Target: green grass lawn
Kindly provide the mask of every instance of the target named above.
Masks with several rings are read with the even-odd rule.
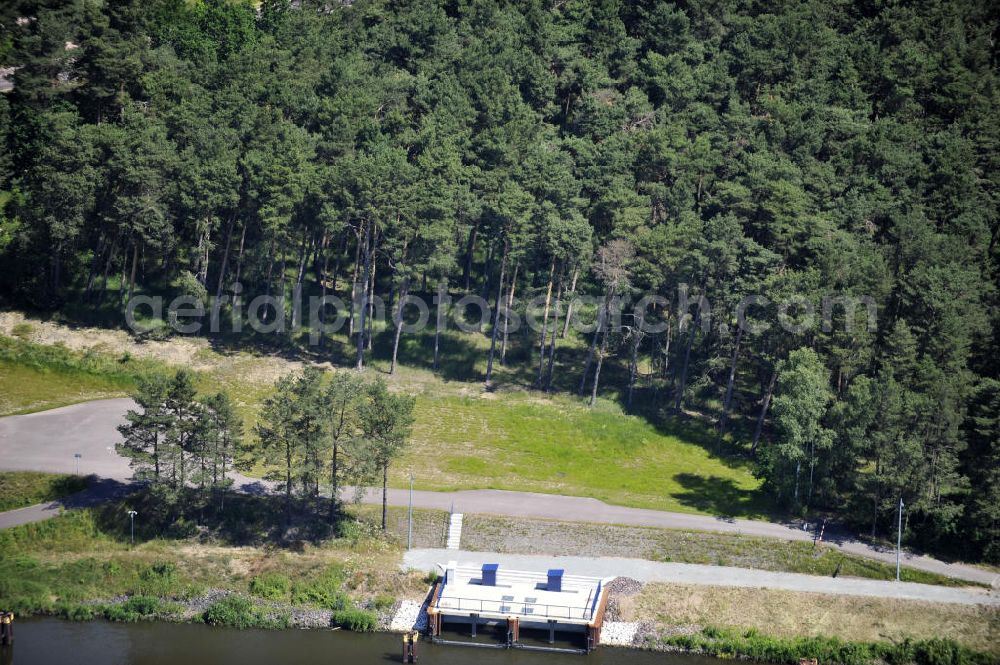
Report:
[[[488,394],[477,397],[436,396],[425,392],[418,398],[412,443],[404,457],[395,465],[391,483],[399,487],[406,483],[408,470],[414,474],[415,486],[425,489],[450,490],[474,488],[521,490],[587,496],[618,504],[682,512],[757,517],[767,514],[767,506],[756,491],[759,485],[747,463],[720,459],[709,452],[712,439],[694,427],[674,433],[661,430],[641,417],[627,416],[607,406],[591,410],[573,398],[546,398],[527,392]]]
[[[99,375],[81,374],[69,374],[53,370],[39,369],[4,360],[0,360],[0,404],[0,416],[30,413],[90,400],[124,396],[129,391],[118,382]]]
[[[31,472],[0,472],[0,511],[5,511],[54,500],[82,490],[86,487],[86,479],[80,476]]]

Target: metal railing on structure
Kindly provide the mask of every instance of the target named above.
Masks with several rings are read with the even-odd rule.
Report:
[[[524,617],[536,617],[545,619],[590,620],[593,616],[593,607],[587,607],[558,605],[542,603],[518,602],[511,600],[494,600],[471,598],[441,597],[437,605],[438,609],[482,614],[487,613],[503,615],[514,615]]]

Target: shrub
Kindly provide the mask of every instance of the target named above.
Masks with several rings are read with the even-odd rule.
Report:
[[[291,601],[295,604],[309,604],[338,610],[343,603],[341,588],[344,577],[344,570],[339,566],[334,565],[329,567],[321,576],[309,582],[297,582],[292,586]]]
[[[354,519],[341,519],[336,526],[336,531],[337,537],[355,545],[363,539],[373,535],[373,528],[370,524]]]
[[[372,604],[373,609],[378,610],[386,610],[392,607],[395,603],[395,598],[387,594],[379,594],[373,599]]]
[[[291,587],[291,583],[288,577],[280,574],[266,574],[255,576],[251,581],[249,587],[250,593],[257,596],[271,600],[285,600],[288,596]]]
[[[250,599],[235,595],[230,595],[212,604],[204,613],[203,619],[208,625],[233,627],[238,629],[257,628],[287,628],[290,624],[290,616],[286,613],[270,613],[263,608],[256,606]]]
[[[165,596],[171,595],[171,591],[174,586],[174,573],[176,569],[175,564],[167,562],[157,562],[141,571],[139,575],[139,583],[136,590],[140,595]]]
[[[68,603],[56,605],[55,614],[60,617],[72,621],[88,621],[94,619],[101,610],[101,608],[90,605],[83,605]]]
[[[28,340],[34,331],[34,326],[26,322],[21,322],[15,325],[14,325],[11,331],[11,335],[22,340]]]
[[[105,618],[111,621],[130,623],[150,618],[155,615],[162,605],[159,598],[141,595],[136,595],[120,604],[107,606],[104,611]]]
[[[377,623],[377,618],[374,612],[366,610],[354,608],[345,608],[334,612],[332,618],[334,624],[355,632],[372,632],[376,629]]]
[[[883,663],[894,665],[984,665],[994,662],[989,655],[970,650],[949,639],[936,639],[898,643],[882,642],[846,642],[832,637],[778,638],[762,635],[752,628],[743,633],[709,626],[697,634],[661,637],[661,643],[689,650],[699,651],[722,658],[740,658],[773,663],[794,663],[803,658],[816,658],[819,662],[843,665],[877,665]]]

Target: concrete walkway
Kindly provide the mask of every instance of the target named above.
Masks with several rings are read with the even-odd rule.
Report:
[[[80,453],[78,472],[127,483],[132,474],[127,461],[116,454],[114,445],[122,439],[115,428],[124,421],[125,412],[135,404],[129,399],[121,398],[88,402],[27,415],[0,418],[0,470],[33,470],[72,474],[77,471],[75,454]],[[610,505],[593,498],[492,490],[441,492],[418,490],[413,493],[414,506],[466,513],[499,514],[516,517],[721,532],[810,542],[815,534],[801,525],[667,512]],[[974,566],[944,562],[933,558],[904,552],[904,565],[972,582],[1000,587],[1000,575]],[[845,534],[837,534],[828,530],[826,541],[844,552],[895,564],[895,551],[870,546]],[[232,473],[236,490],[254,493],[269,492],[269,483]],[[35,506],[10,520],[52,517],[57,509]],[[405,489],[389,489],[388,503],[398,506],[408,505],[409,493]],[[381,490],[370,488],[361,493],[364,503],[381,503]],[[345,496],[354,492],[345,488]],[[0,528],[5,518],[0,515]]]
[[[401,568],[429,572],[442,570],[438,565],[454,560],[461,566],[479,566],[484,563],[494,563],[517,570],[546,570],[550,568],[563,568],[567,573],[600,577],[626,576],[644,582],[664,582],[729,587],[763,588],[793,591],[914,600],[942,603],[1000,606],[1000,593],[983,589],[946,587],[903,582],[882,581],[843,577],[837,578],[719,566],[659,562],[626,558],[522,555],[434,549],[415,549],[405,552]]]

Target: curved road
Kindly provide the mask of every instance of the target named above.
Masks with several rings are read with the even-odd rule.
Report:
[[[127,461],[116,454],[115,445],[121,438],[116,429],[133,403],[130,399],[111,399],[83,403],[27,415],[0,418],[0,470],[33,470],[63,473],[76,473],[92,474],[111,482],[105,482],[74,501],[99,500],[120,489],[132,477]],[[722,532],[803,541],[813,539],[813,533],[795,525],[667,512],[610,505],[592,498],[491,490],[471,490],[448,493],[418,490],[413,492],[414,506],[468,513],[489,513],[520,517]],[[948,563],[929,557],[904,552],[906,566],[996,587],[1000,585],[1000,575],[969,565]],[[895,562],[895,551],[879,549],[848,537],[827,540],[845,552],[891,563]],[[0,513],[0,528],[57,515],[58,504]],[[259,492],[266,484],[234,473],[235,486],[238,490]],[[388,500],[391,505],[407,505],[409,495],[406,490],[389,489]],[[369,489],[362,496],[365,503],[381,503],[381,490]]]

